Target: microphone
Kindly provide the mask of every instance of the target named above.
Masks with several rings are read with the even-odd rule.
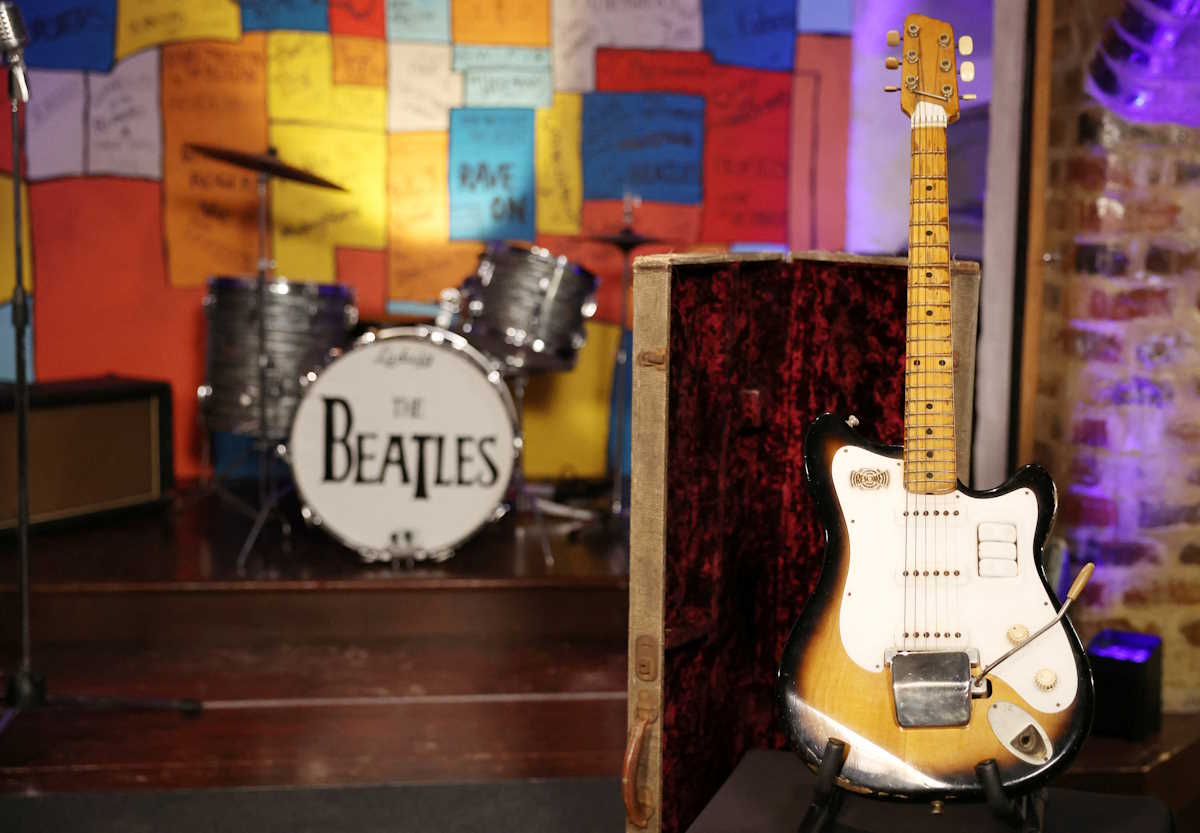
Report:
[[[5,1],[0,3],[0,48],[8,65],[10,74],[10,95],[14,100],[18,99],[23,103],[29,103],[29,88],[23,56],[23,50],[30,40],[21,14],[15,3]]]

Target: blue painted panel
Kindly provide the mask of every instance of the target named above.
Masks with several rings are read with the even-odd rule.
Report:
[[[646,200],[693,204],[702,202],[702,172],[705,101],[700,96],[654,93],[588,93],[583,98],[582,134],[584,191],[585,199],[623,199],[627,191]]]
[[[703,0],[704,45],[719,63],[763,69],[791,70],[794,65],[797,0]]]
[[[797,0],[797,31],[804,33],[842,34],[848,35],[852,33],[854,14],[853,0]],[[899,9],[899,21],[903,19],[904,11]],[[900,28],[898,22],[894,28]]]
[[[15,381],[16,371],[16,345],[15,334],[12,322],[12,308],[10,303],[0,304],[0,380],[7,381]],[[27,359],[26,366],[28,379],[33,380],[33,301],[30,297],[29,302],[30,325],[26,328],[26,353]]]
[[[452,109],[450,119],[449,182],[451,239],[485,240],[506,239],[532,241],[535,235],[534,130],[534,111],[530,109],[481,109]]]
[[[43,68],[109,71],[114,63],[116,11],[116,0],[40,0],[36,3],[21,3],[21,10],[31,39],[25,53],[26,63],[32,67]]]
[[[328,0],[242,0],[242,31],[253,31],[279,29],[324,32],[329,32],[328,9]]]

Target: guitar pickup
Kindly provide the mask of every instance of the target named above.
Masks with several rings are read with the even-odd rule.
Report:
[[[979,523],[977,552],[979,577],[1013,577],[1017,576],[1017,551],[1016,547],[1017,531],[1016,526],[1012,524],[992,522]]]

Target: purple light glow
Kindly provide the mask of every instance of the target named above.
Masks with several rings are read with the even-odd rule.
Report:
[[[1088,654],[1092,656],[1142,664],[1149,660],[1155,650],[1161,646],[1162,639],[1156,635],[1106,629],[1095,636],[1088,645]]]

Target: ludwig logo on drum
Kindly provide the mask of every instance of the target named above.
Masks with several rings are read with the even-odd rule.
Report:
[[[346,398],[324,396],[324,450],[323,481],[371,485],[412,486],[414,500],[429,500],[431,488],[489,488],[497,483],[499,471],[495,457],[499,438],[494,434],[487,435],[415,433],[394,433],[384,436],[377,432],[354,432],[354,409]],[[409,413],[420,413],[419,407],[410,407]]]

